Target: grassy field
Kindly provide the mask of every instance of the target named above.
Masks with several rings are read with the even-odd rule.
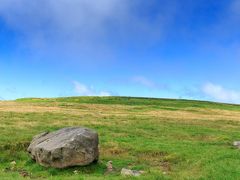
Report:
[[[232,146],[233,140],[240,140],[240,106],[235,105],[196,101],[161,99],[131,98],[124,97],[74,97],[70,98],[44,99],[21,99],[14,101],[0,101],[0,179],[23,179],[28,178],[43,179],[45,178],[54,179],[125,179],[119,175],[122,167],[140,170],[144,170],[146,173],[139,178],[132,178],[135,179],[240,179],[240,151]],[[100,161],[96,164],[84,167],[77,167],[61,170],[41,167],[31,160],[26,151],[26,149],[33,136],[44,131],[51,131],[68,126],[83,126],[92,128],[98,131],[100,138]],[[106,163],[113,160],[114,172],[110,174],[105,174],[106,168]],[[16,161],[16,167],[12,169],[10,163]],[[73,173],[76,169],[78,173]],[[26,177],[23,176],[25,172]]]

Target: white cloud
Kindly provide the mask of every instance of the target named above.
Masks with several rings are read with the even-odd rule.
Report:
[[[99,96],[111,96],[113,95],[109,92],[105,91],[101,91],[99,94]]]
[[[240,103],[240,91],[238,91],[227,89],[225,88],[220,85],[215,84],[211,83],[206,83],[202,88],[203,93],[207,96],[214,99],[215,100],[224,102],[239,103]]]
[[[161,90],[170,90],[169,86],[167,84],[161,83],[156,82],[144,76],[133,76],[131,79],[132,82],[139,85],[146,87],[150,89]]]
[[[230,9],[233,14],[233,15],[238,16],[239,19],[240,13],[240,0],[233,0],[230,6]]]
[[[132,79],[132,81],[136,83],[144,86],[150,88],[155,88],[157,86],[154,82],[147,78],[143,76],[134,76]]]
[[[74,90],[78,95],[85,96],[110,96],[113,94],[107,91],[98,91],[93,88],[81,83],[77,81],[73,81],[74,86]]]
[[[26,50],[31,50],[30,52],[38,57],[41,54],[47,55],[48,58],[39,58],[42,59],[48,59],[60,61],[61,58],[70,60],[74,59],[77,61],[86,61],[85,59],[94,61],[102,61],[108,58],[114,58],[113,47],[112,43],[113,41],[117,44],[128,46],[130,42],[136,45],[142,44],[146,45],[146,42],[156,41],[162,35],[163,27],[168,23],[169,15],[166,11],[160,12],[151,22],[146,18],[142,18],[138,13],[139,8],[144,8],[144,4],[152,4],[135,0],[130,1],[128,0],[31,0],[0,0],[0,18],[7,24],[10,29],[17,32],[19,36],[18,43],[18,48]]]
[[[68,0],[40,0],[36,1],[22,0],[1,0],[0,5],[0,16],[6,23],[9,27],[21,35],[18,44],[19,48],[28,48],[35,53],[59,56],[59,54],[69,57],[74,57],[78,54],[78,59],[84,58],[83,54],[87,56],[94,56],[96,53],[96,57],[101,55],[108,54],[108,50],[107,50],[103,39],[107,30],[106,22],[121,18],[121,13],[125,7],[126,1],[116,0]],[[94,53],[91,52],[94,47]]]

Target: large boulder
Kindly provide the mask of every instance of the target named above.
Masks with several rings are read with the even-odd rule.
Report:
[[[42,133],[34,137],[29,147],[28,146],[28,151],[33,159],[38,163],[43,166],[48,167],[63,168],[73,166],[82,166],[87,165],[93,162],[98,160],[99,155],[98,146],[98,136],[97,132],[87,128],[79,127],[70,127],[68,128],[64,128],[54,132],[48,133]]]

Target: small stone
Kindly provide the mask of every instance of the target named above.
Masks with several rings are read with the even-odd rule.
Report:
[[[9,164],[12,166],[16,166],[16,161],[13,161]]]
[[[237,146],[235,147],[240,148],[240,141],[234,141],[233,144],[233,146]]]
[[[78,174],[79,173],[78,170],[74,170],[73,172],[74,174]]]
[[[144,171],[140,171],[132,170],[124,168],[122,168],[121,173],[121,175],[126,176],[139,176],[144,173]]]
[[[112,172],[113,170],[113,168],[112,161],[108,161],[107,164],[107,170],[108,172]]]
[[[104,174],[106,175],[113,172],[113,166],[112,161],[108,161],[106,165],[107,168],[105,173]]]
[[[16,168],[16,161],[12,161],[10,164],[11,168],[10,166],[10,169],[13,170]]]

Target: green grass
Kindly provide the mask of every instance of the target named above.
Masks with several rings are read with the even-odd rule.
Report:
[[[164,99],[132,98],[128,97],[72,97],[70,98],[40,99],[33,98],[23,99],[19,99],[14,102],[2,102],[0,105],[0,175],[1,179],[22,179],[21,172],[24,171],[32,178],[65,179],[129,179],[121,176],[120,173],[122,167],[140,170],[144,170],[145,174],[138,178],[131,179],[239,179],[240,175],[240,151],[232,146],[233,140],[240,140],[240,106],[236,105],[199,101]],[[74,167],[62,170],[51,168],[45,168],[40,166],[30,159],[26,151],[26,149],[33,136],[44,131],[52,131],[67,126],[83,126],[95,129],[99,132],[100,142],[100,158],[99,163],[84,167]],[[105,174],[106,168],[106,163],[113,160],[114,172],[110,174]],[[16,161],[16,167],[11,169],[10,162]],[[47,109],[52,107],[52,111]],[[77,175],[73,172],[77,170]]]
[[[240,110],[240,106],[239,105],[218,103],[205,101],[197,101],[181,99],[170,99],[148,98],[143,98],[121,97],[97,97],[92,96],[94,97],[78,97],[48,98],[43,99],[39,98],[26,98],[18,99],[15,101],[20,102],[65,102],[76,103],[97,104],[110,104],[131,105],[145,105],[158,106],[173,107],[178,108],[193,107],[210,108],[214,108],[234,110]]]

